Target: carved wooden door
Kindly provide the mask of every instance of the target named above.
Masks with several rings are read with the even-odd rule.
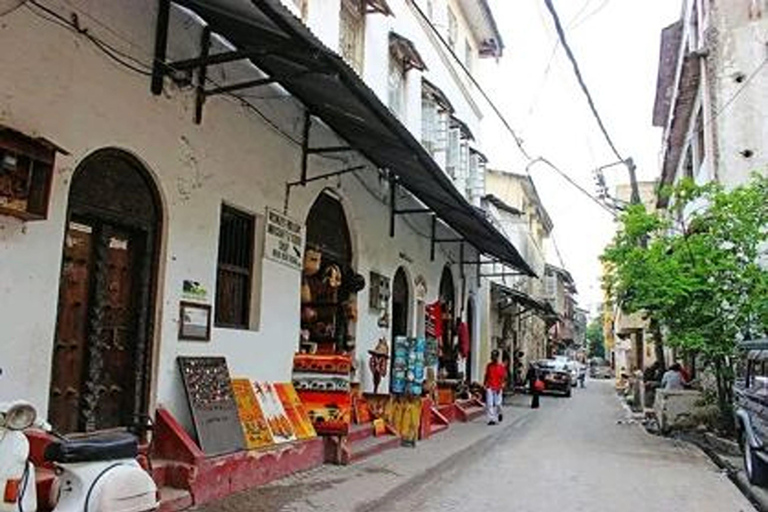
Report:
[[[54,345],[54,359],[49,409],[49,415],[55,427],[64,433],[78,430],[81,395],[84,374],[88,333],[88,319],[93,249],[93,225],[71,222],[65,235],[57,333]]]
[[[137,362],[144,361],[141,344],[137,343],[138,313],[136,306],[143,287],[136,282],[143,278],[141,259],[146,256],[145,235],[142,231],[123,228],[100,221],[70,222],[65,241],[57,335],[55,346],[49,417],[54,426],[62,432],[87,431],[133,425],[140,395],[139,391],[143,377],[143,367],[137,367]]]

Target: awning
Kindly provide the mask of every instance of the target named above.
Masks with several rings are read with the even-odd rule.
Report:
[[[427,69],[426,65],[423,60],[412,41],[394,32],[389,32],[389,39],[390,54],[395,57],[403,63],[403,68],[406,72],[412,69],[423,71]]]
[[[398,183],[408,190],[464,239],[478,250],[531,276],[536,275],[518,252],[514,245],[462,196],[442,170],[421,145],[339,55],[328,49],[295,17],[277,0],[175,0],[177,4],[192,10],[207,23],[211,30],[229,40],[237,49],[228,57],[215,55],[205,58],[209,65],[235,57],[248,58],[260,69],[276,80],[286,90],[301,101],[312,114],[321,120],[376,166],[389,170],[397,176]],[[164,61],[162,47],[157,59]],[[157,78],[153,82],[153,90],[157,92]],[[158,22],[158,35],[164,29]]]
[[[492,281],[492,289],[512,303],[516,303],[525,307],[526,309],[534,311],[543,318],[557,317],[557,314],[549,303],[545,301],[541,301],[537,300],[525,293]]]

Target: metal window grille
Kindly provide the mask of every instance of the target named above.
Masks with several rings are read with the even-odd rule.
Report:
[[[216,293],[215,325],[220,326],[247,329],[249,324],[253,258],[255,217],[228,206],[222,206],[220,224]]]

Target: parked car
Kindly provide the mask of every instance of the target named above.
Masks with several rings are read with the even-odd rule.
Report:
[[[745,473],[752,484],[768,486],[768,338],[740,344],[743,351],[742,372],[735,381],[734,390],[734,410],[736,433],[742,450]]]
[[[539,372],[539,377],[545,384],[544,393],[549,393],[554,392],[562,394],[566,397],[571,397],[572,379],[570,371],[553,360],[548,359],[539,361],[535,364]]]
[[[597,379],[609,379],[614,377],[613,372],[609,365],[591,365],[590,367],[589,374],[590,378]]]

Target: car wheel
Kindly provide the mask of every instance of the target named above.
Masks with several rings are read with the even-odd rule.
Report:
[[[569,387],[566,391],[564,396],[567,398],[570,398],[572,395],[571,387],[570,389]]]
[[[755,485],[766,486],[768,483],[768,466],[755,452],[744,435],[743,446],[743,455],[745,472],[748,478],[749,482]]]

